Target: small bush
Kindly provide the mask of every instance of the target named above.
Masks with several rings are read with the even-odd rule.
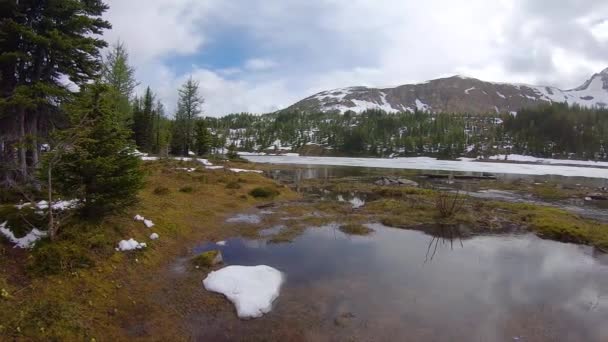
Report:
[[[239,189],[241,188],[241,184],[240,186],[239,182],[236,182],[232,181],[234,182],[229,182],[226,186],[227,189]]]
[[[170,193],[170,189],[166,188],[168,187],[158,186],[153,191],[154,194],[157,195],[166,195]]]
[[[190,193],[194,192],[194,188],[190,186],[187,186],[180,188],[179,191],[185,193]]]
[[[249,193],[252,197],[257,198],[271,198],[275,197],[279,195],[279,192],[275,189],[274,189],[267,187],[257,187],[250,191]]]
[[[437,197],[435,205],[439,213],[440,217],[444,218],[448,218],[453,216],[459,212],[463,209],[464,201],[464,197],[460,195],[459,191],[453,193],[446,191],[440,191]]]
[[[94,262],[89,256],[89,251],[73,241],[56,241],[58,242],[40,241],[33,250],[28,265],[28,270],[37,275],[48,275],[57,274],[82,268],[89,268],[94,266]]]
[[[374,230],[360,224],[348,224],[340,226],[339,230],[344,233],[350,235],[368,235],[375,231]]]

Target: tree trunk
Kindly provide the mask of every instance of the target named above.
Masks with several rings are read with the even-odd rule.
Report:
[[[26,154],[27,148],[25,138],[25,111],[22,107],[19,111],[19,169],[23,180],[27,179],[28,172],[27,169],[27,165]]]
[[[31,120],[30,128],[29,132],[32,138],[32,145],[31,149],[32,153],[32,167],[34,168],[38,168],[39,166],[39,156],[38,133],[38,116],[34,116],[33,120]]]
[[[53,201],[52,194],[52,165],[49,165],[47,173],[48,180],[47,178],[48,212],[48,231],[50,240],[54,242],[56,236],[55,225],[53,214],[53,210],[52,205]]]

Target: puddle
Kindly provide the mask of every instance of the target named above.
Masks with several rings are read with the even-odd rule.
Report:
[[[258,224],[261,222],[261,218],[259,215],[253,214],[238,214],[238,215],[231,217],[226,220],[227,223],[243,223],[254,224]]]
[[[280,335],[286,339],[313,340],[393,340],[397,335],[402,340],[512,341],[515,337],[527,341],[541,340],[606,341],[608,335],[608,255],[594,255],[593,248],[540,239],[532,234],[483,236],[454,241],[430,236],[421,232],[389,228],[379,224],[373,224],[374,234],[367,236],[350,236],[344,234],[334,225],[307,229],[291,243],[267,244],[264,238],[256,240],[231,239],[221,248],[225,263],[235,265],[268,265],[286,273],[286,282],[272,312],[263,318],[250,322],[240,322],[233,311],[224,315],[193,318],[200,327],[195,336],[200,340],[221,336],[228,339],[255,336],[260,339],[273,339]],[[203,245],[198,248],[198,253],[211,246]]]

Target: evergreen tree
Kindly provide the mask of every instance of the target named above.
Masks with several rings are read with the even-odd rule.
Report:
[[[143,97],[134,101],[133,124],[133,130],[136,144],[141,151],[148,152],[153,152],[155,139],[154,122],[156,119],[156,115],[154,112],[154,96],[150,88],[148,86]]]
[[[121,120],[128,124],[132,117],[132,108],[130,104],[133,97],[135,88],[138,84],[135,78],[135,70],[128,62],[128,53],[126,47],[122,42],[118,41],[112,47],[105,57],[102,68],[102,79],[110,88],[112,96],[115,97],[114,101],[117,105],[116,109],[121,116]]]
[[[0,155],[2,165],[16,165],[22,178],[27,180],[31,168],[38,166],[38,154],[44,133],[39,130],[51,127],[60,115],[59,106],[72,96],[69,83],[64,81],[65,76],[78,86],[82,86],[98,75],[100,68],[99,50],[107,45],[100,37],[104,29],[110,28],[110,24],[101,18],[107,7],[101,0],[78,1],[70,0],[55,0],[53,1],[0,1],[0,111],[4,114],[0,120],[0,137],[4,141]],[[4,179],[15,178],[10,174],[5,172]],[[30,142],[25,141],[28,135],[32,137]],[[18,149],[18,154],[11,153],[14,149]]]
[[[211,136],[204,119],[200,119],[196,121],[195,128],[196,153],[201,156],[209,153],[211,148]]]
[[[199,83],[190,77],[182,86],[179,90],[179,96],[177,112],[176,112],[172,144],[172,149],[175,154],[183,155],[187,155],[193,146],[194,140],[194,128],[195,120],[202,112],[201,108],[204,100],[199,94]]]
[[[104,85],[94,84],[85,87],[74,103],[69,105],[67,109],[74,127],[71,131],[67,129],[66,133],[75,136],[70,148],[62,154],[55,171],[55,183],[62,194],[71,197],[81,198],[83,202],[83,213],[90,218],[123,208],[135,202],[137,191],[143,186],[143,176],[140,166],[140,159],[133,154],[134,150],[129,139],[129,132],[118,119],[120,115],[115,109],[114,99]]]

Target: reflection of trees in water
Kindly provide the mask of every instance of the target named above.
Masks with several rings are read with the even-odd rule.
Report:
[[[461,248],[464,248],[461,231],[459,226],[453,225],[437,225],[424,230],[428,235],[432,235],[428,245],[425,257],[425,263],[433,260],[436,254],[439,245],[449,245],[452,251],[454,247],[454,240],[457,239],[460,244]]]

